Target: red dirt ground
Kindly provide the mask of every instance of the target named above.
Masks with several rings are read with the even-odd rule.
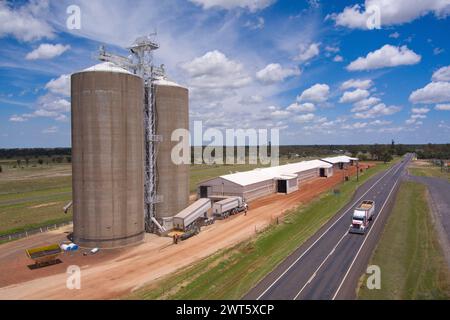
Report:
[[[203,228],[200,234],[174,246],[171,238],[148,235],[143,243],[132,247],[112,250],[101,250],[95,255],[82,256],[82,252],[61,255],[62,263],[34,270],[29,270],[28,265],[32,263],[24,254],[26,248],[65,241],[69,228],[41,234],[0,246],[0,299],[111,299],[118,298],[138,288],[179,269],[187,266],[221,249],[238,243],[254,235],[255,231],[263,229],[288,210],[292,209],[303,203],[309,202],[320,194],[337,186],[343,179],[343,171],[335,170],[334,176],[329,178],[318,178],[302,184],[299,190],[288,195],[273,194],[250,203],[250,209],[247,215],[240,214],[223,221],[217,221],[214,225]],[[66,288],[67,275],[66,270],[69,265],[77,265],[81,267],[81,290],[70,290]],[[346,175],[356,175],[356,168],[351,166]],[[365,163],[361,168],[368,168]]]

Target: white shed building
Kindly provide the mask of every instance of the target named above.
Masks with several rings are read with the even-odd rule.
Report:
[[[354,163],[360,159],[356,158],[350,157],[343,155],[345,156],[340,156],[325,158],[321,159],[321,161],[328,163],[333,165],[333,167],[338,169],[342,169],[348,166],[349,165],[354,165]]]
[[[333,175],[333,165],[319,160],[311,160],[274,167],[260,168],[244,172],[239,172],[222,176],[202,182],[198,186],[198,193],[200,197],[223,196],[240,196],[249,201],[267,195],[278,192],[287,194],[298,190],[301,186],[302,182],[318,177],[328,177]]]

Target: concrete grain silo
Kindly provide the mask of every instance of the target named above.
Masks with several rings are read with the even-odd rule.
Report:
[[[71,79],[72,111],[72,142],[74,242],[85,247],[94,247],[107,248],[124,246],[141,241],[144,236],[144,166],[143,79],[127,71],[107,62],[95,66],[72,75]]]
[[[171,141],[172,132],[177,129],[189,129],[189,123],[188,89],[185,88],[173,82],[165,80],[158,80],[154,82],[155,105],[156,113],[156,135],[161,136],[162,140],[158,144],[157,150],[156,171],[156,177],[157,193],[160,199],[155,208],[156,218],[159,221],[168,229],[172,228],[172,217],[189,205],[189,164],[184,164],[176,165],[171,159],[171,153],[173,148],[179,141]]]

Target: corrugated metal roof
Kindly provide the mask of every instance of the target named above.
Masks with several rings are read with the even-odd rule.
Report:
[[[317,168],[331,168],[332,165],[322,161],[318,160],[312,160],[310,161],[305,161],[273,167],[264,168],[260,168],[249,171],[244,172],[240,172],[221,176],[221,178],[232,182],[242,186],[250,185],[256,183],[270,180],[283,178],[285,175],[287,179],[291,179],[298,173],[306,171]]]
[[[273,175],[271,175],[260,170],[256,169],[251,171],[241,172],[220,176],[220,178],[224,179],[242,186],[250,185],[256,183],[264,181],[272,180],[274,178]]]
[[[184,219],[185,218],[197,210],[203,207],[209,203],[210,205],[211,201],[209,198],[201,198],[199,199],[187,207],[185,208],[176,215],[174,217],[180,218]]]
[[[322,160],[333,164],[340,163],[348,163],[352,160],[357,161],[358,159],[359,158],[354,158],[350,157],[343,155],[345,156],[339,156],[326,158],[320,159]]]

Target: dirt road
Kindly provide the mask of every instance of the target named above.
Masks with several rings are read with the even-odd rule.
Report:
[[[328,178],[318,178],[302,184],[299,191],[287,195],[275,194],[250,203],[250,209],[247,215],[237,215],[204,228],[200,234],[177,245],[172,245],[172,239],[148,235],[143,243],[131,248],[116,250],[104,250],[98,255],[84,257],[81,253],[61,257],[63,263],[37,270],[31,270],[26,266],[31,262],[25,261],[23,249],[30,244],[38,245],[59,241],[65,237],[64,232],[42,235],[0,246],[0,299],[107,299],[118,298],[140,287],[181,268],[189,265],[221,249],[235,244],[247,239],[255,234],[255,230],[261,230],[287,211],[310,201],[318,195],[333,188],[342,181],[343,176],[341,171],[335,170],[335,176]],[[65,271],[68,266],[73,264],[81,266],[81,290],[70,290],[66,288],[67,275]],[[357,172],[353,166],[348,172],[353,175]]]

